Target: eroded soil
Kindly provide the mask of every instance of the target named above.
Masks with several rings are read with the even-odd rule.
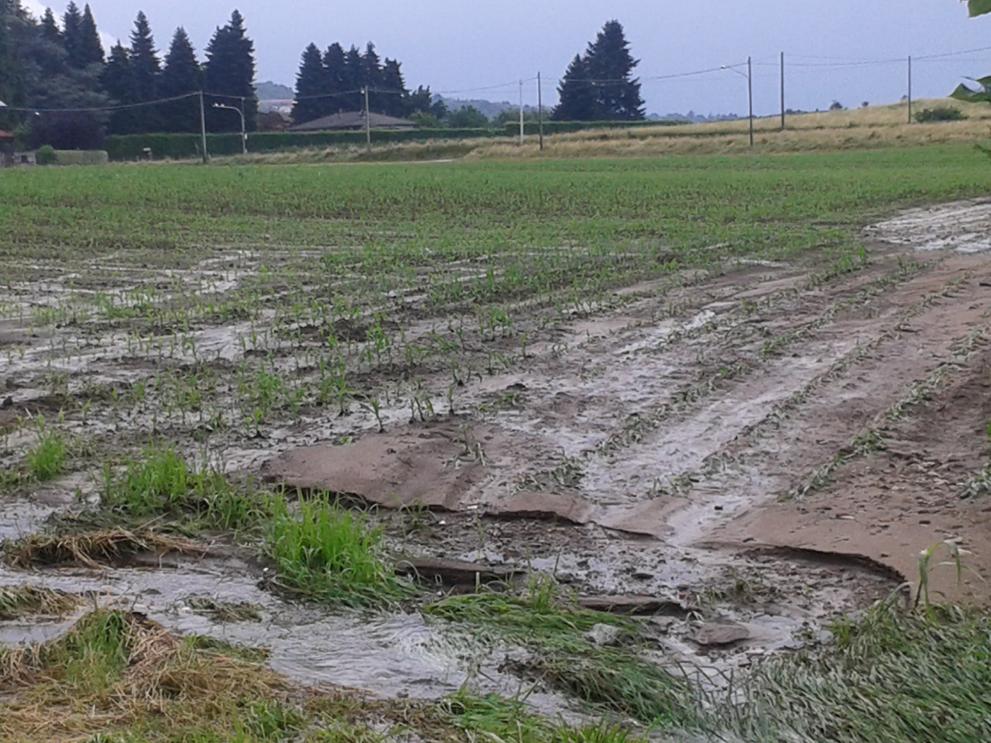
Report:
[[[800,265],[738,263],[626,288],[611,301],[562,321],[542,322],[539,307],[519,365],[459,378],[443,368],[421,373],[415,400],[429,401],[430,414],[410,407],[410,396],[384,395],[377,421],[368,406],[309,408],[276,423],[220,427],[210,445],[227,470],[294,487],[333,491],[372,506],[398,556],[449,559],[551,573],[582,597],[637,596],[661,600],[650,623],[659,662],[686,662],[722,672],[771,653],[820,641],[829,622],[917,582],[919,551],[948,539],[966,550],[962,583],[941,551],[930,567],[929,590],[986,605],[990,594],[981,576],[991,575],[991,482],[988,438],[991,311],[991,206],[970,202],[906,213],[867,230],[867,263],[837,271],[815,257]],[[267,589],[264,566],[235,554],[228,558],[181,559],[94,571],[71,566],[29,572],[0,567],[0,582],[47,585],[142,609],[167,627],[270,648],[273,667],[305,682],[334,682],[384,695],[441,696],[469,679],[510,694],[522,684],[503,661],[514,652],[410,613],[367,618],[288,600]],[[3,463],[13,466],[38,435],[26,415],[63,413],[64,425],[98,452],[156,432],[196,455],[210,416],[155,417],[156,398],[122,411],[114,399],[157,373],[206,363],[219,375],[257,350],[267,317],[192,328],[195,341],[173,340],[170,352],[133,344],[115,323],[61,325],[49,334],[33,331],[25,311],[0,323]],[[98,492],[99,469],[81,461],[74,473],[43,487],[16,488],[1,497],[0,537],[12,538],[40,530],[51,514],[79,509]],[[212,258],[178,279],[221,296],[258,269],[257,255],[242,253]],[[231,622],[194,611],[194,598],[257,604],[261,620]],[[13,297],[26,308],[55,305],[68,286],[64,276]],[[267,342],[263,351],[288,370],[310,339],[303,333]],[[0,623],[0,640],[14,642],[43,639],[66,624]],[[567,709],[569,702],[543,689],[532,701],[551,709]],[[430,333],[437,318],[422,318],[405,332],[409,339]],[[92,402],[65,411],[66,397]],[[134,298],[138,276],[120,296]],[[347,342],[369,343],[364,329]]]

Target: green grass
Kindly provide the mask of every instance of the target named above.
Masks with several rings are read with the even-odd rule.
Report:
[[[837,743],[967,743],[991,739],[991,617],[986,613],[945,608],[910,614],[883,604],[870,611],[861,622],[844,621],[834,628],[838,644],[825,652],[795,654],[766,662],[735,692],[743,701],[738,704],[722,700],[708,711],[708,730],[734,734],[746,741],[828,740]]]
[[[499,743],[635,743],[644,739],[633,735],[621,726],[604,723],[579,727],[572,727],[558,724],[538,715],[521,699],[508,699],[495,694],[475,695],[463,689],[442,702],[442,706],[455,725],[471,736]]]
[[[0,739],[26,741],[70,740],[127,743],[274,743],[288,741],[376,740],[369,729],[351,715],[363,713],[359,700],[327,695],[318,709],[310,707],[311,695],[294,689],[255,658],[215,643],[201,642],[196,637],[179,639],[148,620],[126,612],[99,610],[84,616],[64,637],[42,645],[17,648],[0,653]],[[341,731],[351,731],[355,737],[340,737]]]
[[[577,607],[549,581],[538,581],[522,596],[491,592],[450,597],[426,606],[424,614],[460,624],[476,634],[480,629],[494,636],[523,646],[532,651],[532,656],[521,664],[521,672],[602,709],[626,715],[652,725],[670,727],[689,723],[695,719],[697,697],[687,683],[641,657],[640,625],[631,620]],[[600,624],[610,625],[620,630],[616,644],[598,645],[586,634]]]
[[[128,664],[134,641],[130,626],[123,614],[116,612],[95,612],[83,618],[64,639],[46,647],[43,656],[43,664],[61,668],[61,681],[79,695],[104,693],[118,681]]]
[[[275,564],[281,585],[301,594],[326,602],[355,607],[382,606],[397,602],[411,594],[411,586],[396,577],[394,567],[385,559],[381,531],[368,525],[360,515],[353,513],[325,496],[310,500],[300,501],[297,509],[291,509],[284,498],[273,499],[270,525],[265,544],[266,553]]]
[[[209,468],[195,468],[188,464],[183,457],[171,448],[152,447],[145,450],[139,458],[128,460],[120,470],[108,465],[104,467],[102,505],[116,512],[140,519],[165,515],[196,520],[203,527],[235,531],[256,526],[263,517],[262,498],[257,494],[240,490],[221,473]]]
[[[63,473],[68,450],[65,439],[59,432],[52,430],[47,430],[42,427],[38,442],[34,448],[28,452],[26,459],[30,474],[37,480],[42,482],[52,480]]]
[[[264,666],[263,656],[199,637],[178,638],[147,619],[126,612],[99,610],[85,616],[63,637],[48,643],[0,652],[0,739],[26,741],[72,740],[107,743],[272,743],[384,743],[389,740],[406,740],[411,732],[417,740],[456,743],[463,741],[498,743],[640,743],[643,739],[614,724],[568,725],[542,717],[520,699],[508,699],[494,695],[476,696],[464,690],[437,702],[379,701],[344,689],[298,689]]]

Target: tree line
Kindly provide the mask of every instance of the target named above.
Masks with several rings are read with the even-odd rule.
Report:
[[[105,111],[96,110],[182,96],[201,89],[224,98],[207,97],[207,128],[213,132],[239,130],[241,121],[233,112],[215,109],[209,104],[220,101],[243,109],[249,130],[255,128],[258,108],[253,85],[255,68],[253,43],[246,33],[244,17],[235,9],[226,25],[216,28],[201,64],[183,27],[176,29],[164,59],[159,56],[148,18],[142,11],[137,14],[128,44],[116,43],[105,58],[95,18],[88,4],[81,9],[70,1],[60,23],[49,8],[38,21],[20,5],[20,0],[0,0],[0,99],[10,106],[29,110],[28,114],[0,111],[0,126],[17,129],[32,147],[47,144],[67,149],[99,147],[105,134],[199,131],[199,102],[195,96],[164,103]],[[90,111],[49,111],[45,109],[86,109]]]
[[[138,11],[128,44],[116,43],[105,58],[95,18],[88,4],[81,9],[71,1],[59,22],[49,8],[39,20],[31,16],[17,0],[0,0],[0,99],[12,107],[38,110],[33,116],[0,111],[0,126],[17,129],[32,146],[51,144],[60,148],[98,148],[105,133],[188,132],[199,131],[199,102],[194,96],[146,106],[132,106],[201,90],[226,97],[206,99],[207,129],[216,132],[237,130],[241,120],[232,112],[212,107],[216,101],[243,109],[249,131],[256,129],[257,101],[253,84],[255,67],[253,42],[247,34],[243,16],[235,9],[226,25],[216,29],[200,62],[184,28],[176,29],[164,58],[159,55],[147,15]],[[363,88],[368,88],[371,111],[413,119],[423,126],[486,126],[489,122],[476,110],[468,108],[452,111],[424,85],[408,90],[399,60],[380,56],[372,42],[363,51],[334,42],[322,52],[312,43],[304,50],[296,80],[293,118],[298,124],[334,113],[364,109]],[[550,115],[557,120],[635,120],[645,118],[639,80],[633,74],[637,66],[621,23],[612,19],[570,64],[558,88],[559,103]],[[90,109],[86,112],[49,112],[45,109]],[[115,106],[131,106],[111,111],[94,111]]]
[[[368,42],[363,53],[354,44],[346,51],[340,43],[334,42],[323,53],[313,42],[303,51],[295,86],[295,99],[292,114],[294,123],[302,123],[340,112],[363,110],[365,105],[363,89],[368,88],[370,111],[397,117],[406,117],[417,113],[438,114],[444,113],[433,100],[429,87],[420,86],[414,92],[407,89],[401,64],[397,59],[381,58],[372,42]]]

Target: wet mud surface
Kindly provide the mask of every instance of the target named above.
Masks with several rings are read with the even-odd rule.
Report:
[[[15,293],[0,326],[0,460],[13,469],[39,435],[32,416],[61,414],[65,428],[101,453],[161,435],[197,457],[208,433],[212,457],[231,473],[297,489],[337,492],[370,512],[399,558],[473,563],[519,574],[546,572],[586,601],[644,615],[658,661],[698,665],[717,685],[728,670],[745,668],[759,658],[828,640],[828,624],[916,581],[919,551],[948,539],[965,549],[970,570],[961,584],[945,565],[933,569],[930,590],[985,605],[990,594],[978,575],[991,575],[991,450],[987,435],[991,357],[991,205],[971,202],[906,212],[865,230],[868,263],[840,273],[813,259],[802,265],[734,263],[705,275],[695,273],[616,291],[613,302],[546,323],[538,310],[518,362],[478,373],[425,366],[415,375],[358,369],[361,379],[384,384],[378,405],[302,405],[294,414],[254,423],[223,417],[245,403],[232,365],[263,356],[288,373],[315,374],[305,361],[320,334],[274,323],[275,312],[227,323],[202,322],[181,333],[157,328],[129,334],[118,317],[37,328],[30,319],[81,288],[63,277]],[[235,552],[228,557],[171,557],[119,567],[0,568],[0,584],[34,583],[86,595],[96,604],[135,607],[169,628],[269,649],[271,666],[303,682],[341,684],[388,697],[440,697],[468,681],[511,695],[525,683],[506,661],[522,652],[407,610],[360,616],[290,599],[269,588],[264,566]],[[11,486],[1,495],[0,538],[13,539],[43,530],[50,515],[80,510],[98,496],[100,469],[80,455],[71,473],[45,485]],[[249,280],[260,268],[257,255],[245,252],[214,257],[180,277],[166,276],[153,301],[167,301],[170,282],[180,280],[218,298]],[[68,620],[0,622],[0,642],[39,641],[65,630]],[[192,368],[197,388],[219,395],[218,411],[169,409]],[[258,606],[257,618],[235,621],[197,609],[205,600]],[[540,688],[530,701],[549,710],[576,709],[573,702]],[[368,318],[356,318],[345,343],[370,344],[374,333]],[[430,336],[439,320],[420,317],[405,330],[407,340]],[[141,301],[144,277],[118,289],[122,308]],[[458,589],[440,568],[437,592]]]

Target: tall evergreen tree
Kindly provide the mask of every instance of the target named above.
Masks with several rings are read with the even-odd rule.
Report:
[[[369,111],[380,113],[384,112],[388,96],[378,90],[383,88],[382,81],[382,70],[380,58],[372,42],[368,42],[362,58],[362,86],[369,87]]]
[[[128,103],[152,101],[160,97],[158,93],[158,80],[161,68],[149,23],[145,14],[139,10],[134,23],[134,28],[131,34],[130,57],[130,65],[132,81],[131,99]],[[155,104],[132,109],[138,131],[145,132],[161,131],[162,122],[162,109]]]
[[[617,120],[642,120],[644,116],[643,101],[641,97],[639,80],[633,77],[633,72],[640,61],[633,58],[622,25],[614,19],[606,23],[594,42],[590,44],[585,58],[589,77],[595,81],[594,86],[596,106],[595,118]]]
[[[323,56],[324,80],[324,92],[334,95],[321,101],[321,110],[322,116],[346,110],[347,99],[340,94],[348,90],[348,73],[346,67],[346,55],[342,46],[335,42],[328,47]]]
[[[119,41],[112,47],[101,76],[101,82],[104,89],[114,104],[126,104],[135,100],[134,84],[129,51]],[[126,134],[136,132],[137,124],[133,110],[127,109],[114,111],[110,114],[109,129],[112,134]]]
[[[81,68],[90,65],[104,63],[104,53],[94,18],[90,6],[86,3],[82,15],[79,30],[78,58],[74,60],[70,59],[70,63]]]
[[[62,35],[65,50],[68,56],[68,62],[72,67],[81,68],[85,66],[81,61],[83,57],[82,46],[82,16],[77,5],[70,0],[63,16]]]
[[[354,111],[363,110],[364,105],[363,96],[359,91],[365,84],[365,68],[364,61],[360,52],[356,46],[352,45],[345,55],[344,75],[345,83],[344,87],[345,91],[349,91],[348,95],[343,97],[342,110],[347,111]]]
[[[559,103],[552,113],[552,119],[566,121],[585,121],[594,120],[597,116],[594,86],[590,79],[587,62],[582,56],[576,55],[569,66],[561,82],[558,87]]]
[[[413,112],[409,107],[409,92],[406,88],[405,81],[401,69],[401,63],[394,59],[385,58],[381,74],[381,87],[387,92],[383,94],[383,112],[390,116],[403,117]]]
[[[254,131],[257,124],[258,103],[253,84],[255,69],[253,41],[246,35],[243,16],[235,9],[228,24],[216,31],[206,50],[207,60],[204,71],[204,84],[207,92],[234,97],[243,108],[248,130]],[[211,109],[208,116],[208,125],[212,131],[239,131],[241,121],[230,111]],[[232,99],[225,99],[229,105]]]
[[[317,46],[311,42],[304,50],[296,79],[295,92],[296,97],[291,114],[295,124],[304,123],[322,117],[327,107],[323,98],[313,98],[327,93],[327,77],[323,62],[323,58]]]
[[[50,8],[46,8],[45,12],[42,18],[40,27],[42,37],[50,43],[62,45],[64,44],[62,33],[59,28],[54,14]]]
[[[158,91],[161,97],[170,98],[184,95],[201,89],[201,68],[196,58],[194,49],[184,28],[178,27],[174,33],[159,80]],[[191,97],[162,104],[163,110],[163,127],[165,131],[178,132],[196,132],[200,130],[198,99]]]
[[[18,62],[14,37],[16,26],[23,23],[23,11],[20,7],[18,0],[0,0],[0,99],[10,105],[18,105],[23,103],[24,91],[23,70]],[[12,113],[0,109],[0,127],[13,128],[16,118]]]

